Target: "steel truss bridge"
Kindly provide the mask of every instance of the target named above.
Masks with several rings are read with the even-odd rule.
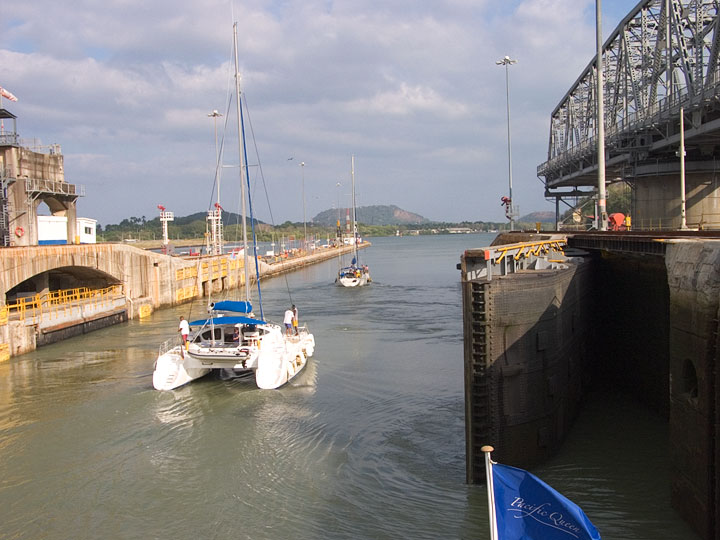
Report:
[[[680,109],[684,109],[686,156],[690,162],[713,162],[720,152],[720,74],[718,60],[720,49],[719,20],[720,0],[645,0],[638,3],[613,31],[603,48],[606,173],[607,182],[625,181],[632,184],[636,177],[679,166],[677,153],[680,140]],[[597,186],[596,59],[593,59],[552,112],[547,161],[538,167],[537,174],[544,179],[546,196],[558,199],[591,193],[579,191],[580,186]]]

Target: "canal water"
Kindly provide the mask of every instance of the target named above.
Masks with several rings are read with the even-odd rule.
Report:
[[[151,317],[80,336],[0,364],[0,539],[488,539],[486,488],[465,485],[462,318],[459,272],[455,269],[463,249],[488,245],[494,235],[452,235],[371,239],[373,246],[361,252],[361,262],[369,264],[375,282],[362,289],[343,289],[333,285],[338,263],[331,261],[267,281],[262,294],[266,318],[279,321],[291,298],[317,338],[316,352],[302,376],[280,391],[260,391],[251,380],[222,381],[207,377],[171,393],[152,389],[151,375],[158,344],[176,333],[178,316],[202,317],[204,306],[201,301],[154,313]],[[533,472],[582,506],[606,540],[661,539],[697,539],[670,506],[667,422],[628,397],[591,394],[560,455]]]

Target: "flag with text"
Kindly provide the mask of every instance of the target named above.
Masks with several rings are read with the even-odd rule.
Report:
[[[527,471],[509,466],[497,464],[493,464],[492,471],[498,540],[600,540],[600,534],[579,506]]]

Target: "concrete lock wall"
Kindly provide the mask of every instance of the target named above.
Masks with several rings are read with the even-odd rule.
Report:
[[[495,447],[495,459],[522,467],[530,467],[543,461],[557,451],[574,418],[582,392],[583,375],[591,354],[588,350],[590,340],[592,307],[591,264],[579,264],[564,270],[536,271],[511,275],[489,281],[463,282],[465,353],[467,474],[470,484],[484,481],[484,462],[480,446],[489,444]]]
[[[717,538],[720,522],[720,507],[718,479],[720,468],[717,440],[720,422],[718,404],[720,399],[717,373],[720,294],[720,241],[691,242],[687,241],[676,241],[667,246],[666,261],[670,294],[670,436],[672,491],[672,504],[679,512],[698,532],[702,538]]]
[[[24,353],[42,345],[132,318],[149,315],[154,309],[186,302],[203,295],[213,294],[243,285],[244,280],[242,260],[234,261],[227,256],[209,257],[187,260],[168,256],[118,244],[102,244],[96,245],[19,247],[0,250],[0,274],[4,291],[8,291],[20,283],[46,275],[49,271],[59,269],[69,273],[78,272],[84,282],[92,282],[97,289],[116,284],[122,285],[123,302],[112,301],[107,303],[106,312],[101,310],[88,317],[83,310],[78,309],[75,318],[59,321],[53,326],[47,326],[42,321],[15,323],[11,320],[5,325],[0,326],[0,343],[8,344],[10,356]],[[0,300],[0,306],[6,302],[4,294]]]
[[[495,458],[512,465],[531,467],[551,456],[557,450],[569,428],[582,392],[594,386],[625,390],[669,420],[672,504],[703,539],[717,538],[720,527],[720,454],[717,441],[720,430],[720,391],[717,370],[720,328],[720,240],[667,240],[665,255],[613,254],[599,249],[580,267],[554,272],[528,272],[486,281],[463,282],[466,413],[467,476],[470,483],[484,482],[482,444],[495,445]]]
[[[85,245],[41,246],[7,248],[0,250],[0,282],[5,293],[26,280],[34,281],[34,289],[39,292],[48,292],[48,271],[60,269],[67,274],[77,273],[76,280],[94,289],[100,289],[113,285],[122,285],[121,295],[109,299],[98,309],[82,309],[70,310],[70,315],[59,320],[54,317],[51,327],[45,320],[19,323],[25,328],[30,328],[31,334],[10,330],[12,322],[0,325],[0,357],[7,346],[10,356],[34,350],[35,346],[50,343],[79,332],[84,332],[131,318],[148,316],[155,309],[191,301],[197,298],[212,296],[219,298],[221,292],[244,286],[245,279],[244,261],[231,255],[212,256],[184,259],[151,252],[121,244],[91,244]],[[268,277],[326,260],[351,251],[350,247],[330,249],[270,265],[262,261],[258,263],[260,276]],[[257,281],[255,264],[247,268],[251,284]],[[6,303],[6,296],[0,297],[0,308]],[[364,242],[362,248],[370,245]]]

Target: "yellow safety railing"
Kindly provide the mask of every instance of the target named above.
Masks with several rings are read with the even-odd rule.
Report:
[[[52,291],[45,293],[19,299],[15,302],[5,306],[9,316],[14,320],[26,321],[31,318],[35,324],[44,314],[51,318],[66,314],[79,304],[101,306],[123,295],[122,285],[115,285],[102,289],[89,289],[85,287]]]
[[[2,325],[6,325],[8,321],[9,310],[7,306],[4,306],[0,307],[0,326]]]
[[[499,263],[507,256],[511,256],[516,260],[523,258],[527,258],[531,256],[538,256],[541,254],[547,254],[551,251],[562,251],[567,244],[566,240],[545,240],[545,241],[521,243],[504,246],[496,246],[491,249],[501,255],[493,262]],[[490,250],[486,250],[486,259],[492,258],[487,255]]]

